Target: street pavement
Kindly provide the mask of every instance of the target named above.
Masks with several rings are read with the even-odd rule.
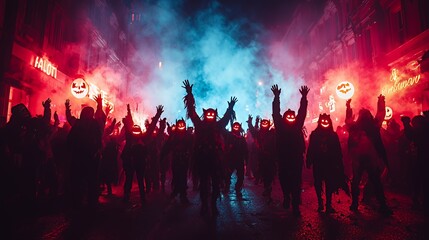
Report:
[[[304,176],[302,192],[301,217],[294,217],[291,210],[282,209],[282,195],[278,180],[274,181],[272,202],[262,196],[263,184],[255,184],[254,180],[246,176],[242,199],[237,199],[232,185],[230,194],[223,193],[218,203],[219,215],[214,217],[200,215],[200,204],[198,192],[192,190],[192,185],[190,181],[188,192],[189,204],[182,204],[178,198],[169,199],[170,188],[168,184],[165,192],[159,191],[149,193],[144,207],[140,203],[137,184],[133,183],[131,203],[122,203],[122,187],[118,185],[113,187],[113,195],[109,196],[103,192],[99,199],[100,205],[94,212],[84,208],[79,211],[67,211],[59,201],[41,201],[38,205],[38,210],[31,214],[18,214],[8,219],[6,224],[1,224],[6,228],[0,236],[3,239],[156,239],[323,239],[428,239],[429,227],[427,220],[418,208],[414,209],[408,196],[386,188],[387,201],[395,213],[390,218],[378,214],[376,201],[360,205],[357,213],[349,211],[351,200],[343,191],[333,197],[333,206],[336,212],[331,214],[317,212],[317,201],[312,183],[311,175],[307,172]]]

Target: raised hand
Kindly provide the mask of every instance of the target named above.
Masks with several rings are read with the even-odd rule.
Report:
[[[119,129],[121,125],[121,121],[120,121],[116,122],[116,121],[116,118],[114,118],[113,122],[115,122],[117,123],[115,124],[115,128]]]
[[[247,123],[252,123],[253,117],[252,119],[252,115],[249,114],[248,117]]]
[[[277,84],[276,84],[272,86],[271,89],[275,97],[278,97],[280,95],[281,91],[281,90],[278,86]]]
[[[131,113],[130,104],[127,104],[127,115],[131,115]]]
[[[113,107],[109,104],[107,104],[105,108],[105,114],[108,115],[110,114],[113,109]]]
[[[183,82],[183,86],[181,87],[185,88],[185,89],[187,93],[188,94],[192,94],[192,90],[193,84],[191,85],[189,82],[189,80],[184,80]]]
[[[71,105],[70,104],[70,100],[68,99],[66,99],[65,104],[66,109],[69,110],[70,110]]]
[[[305,97],[306,97],[308,93],[310,90],[306,85],[302,86],[301,86],[300,90],[299,90],[302,96]]]
[[[49,97],[46,101],[42,101],[42,106],[45,108],[50,108],[51,104],[51,100]]]
[[[348,99],[346,102],[346,107],[349,108],[350,108],[350,106],[352,99]]]
[[[260,121],[260,117],[258,114],[256,117],[255,123],[256,122],[257,125]]]
[[[159,105],[156,107],[157,113],[158,114],[162,114],[164,112],[163,107],[164,109],[163,105]]]
[[[238,101],[236,97],[234,96],[235,97],[231,97],[230,101],[228,101],[228,108],[233,108],[236,102]]]
[[[380,101],[384,102],[385,100],[385,96],[381,94],[378,96],[378,101]]]
[[[99,95],[93,97],[93,100],[96,101],[99,106],[102,106],[102,99],[103,101],[101,94],[97,94]]]

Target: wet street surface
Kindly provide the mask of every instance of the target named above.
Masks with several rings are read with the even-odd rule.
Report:
[[[242,199],[237,199],[234,191],[223,193],[218,203],[219,213],[218,217],[201,216],[199,196],[197,192],[192,190],[192,183],[189,182],[188,196],[191,203],[183,205],[178,198],[169,199],[170,186],[165,191],[152,192],[147,195],[147,201],[144,207],[140,205],[137,183],[133,184],[131,203],[122,203],[122,186],[113,187],[113,195],[108,196],[103,192],[99,199],[100,204],[96,212],[85,209],[78,211],[67,211],[57,202],[41,201],[36,212],[29,214],[18,214],[7,217],[1,239],[249,239],[413,239],[428,239],[429,227],[426,219],[418,208],[414,210],[410,198],[405,195],[386,190],[387,199],[394,212],[393,216],[383,217],[376,210],[376,201],[360,205],[359,212],[355,213],[349,210],[351,199],[342,192],[333,196],[333,206],[336,212],[331,214],[317,212],[317,202],[315,192],[310,179],[304,181],[302,193],[301,217],[294,217],[291,210],[285,210],[282,206],[282,196],[278,180],[274,184],[272,202],[262,196],[262,184],[256,185],[253,180],[246,177]]]

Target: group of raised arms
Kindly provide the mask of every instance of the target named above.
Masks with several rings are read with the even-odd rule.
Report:
[[[103,109],[101,95],[94,98],[97,104],[96,109],[88,106],[82,108],[79,118],[72,116],[70,100],[65,101],[65,114],[67,121],[61,127],[57,112],[52,115],[55,121],[51,122],[51,102],[49,98],[43,102],[44,114],[33,117],[24,104],[13,105],[11,118],[0,130],[1,182],[8,183],[1,199],[5,206],[24,205],[30,209],[34,207],[37,199],[42,196],[61,197],[73,208],[96,208],[100,194],[112,195],[112,185],[123,184],[123,202],[130,202],[133,179],[137,179],[141,206],[146,205],[146,195],[154,191],[166,191],[166,183],[171,182],[170,199],[179,197],[181,203],[188,204],[188,177],[192,180],[193,190],[199,191],[201,204],[200,215],[216,216],[220,213],[216,204],[222,193],[229,195],[232,187],[237,199],[242,199],[245,175],[263,185],[262,195],[268,203],[272,202],[272,188],[274,179],[278,177],[283,195],[283,208],[292,210],[293,215],[300,216],[302,174],[304,166],[312,170],[317,201],[317,210],[333,214],[332,194],[341,189],[352,198],[351,211],[358,211],[359,201],[359,187],[364,171],[368,176],[368,185],[372,190],[371,194],[378,200],[380,214],[391,216],[392,212],[386,202],[381,176],[383,169],[389,169],[389,153],[384,145],[382,124],[385,116],[385,98],[381,94],[378,98],[375,117],[368,109],[360,109],[355,120],[350,98],[346,103],[346,119],[341,129],[347,132],[347,144],[344,145],[328,114],[320,114],[315,130],[307,137],[303,129],[308,107],[307,96],[310,90],[306,85],[298,89],[301,96],[298,112],[287,108],[282,115],[280,102],[281,88],[273,84],[272,119],[261,119],[258,115],[253,123],[252,114],[247,117],[247,132],[235,117],[234,107],[238,99],[232,96],[227,103],[227,109],[222,116],[218,115],[216,106],[204,110],[201,117],[196,111],[196,103],[193,93],[193,84],[186,80],[182,83],[185,90],[184,102],[187,117],[192,121],[193,126],[187,126],[184,118],[171,121],[161,117],[165,106],[156,106],[156,115],[147,120],[144,127],[135,123],[129,104],[125,116],[119,121],[109,115],[112,110],[109,106]],[[413,200],[417,205],[421,198],[426,214],[428,207],[427,173],[428,161],[429,113],[412,117],[402,117],[404,135],[408,143],[416,147],[413,186]],[[351,160],[352,176],[345,173],[343,148],[347,148],[347,157]],[[236,173],[235,185],[231,186],[231,176]],[[400,129],[393,122],[391,128]],[[230,131],[226,128],[230,123]]]

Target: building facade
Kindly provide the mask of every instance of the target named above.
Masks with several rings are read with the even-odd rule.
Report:
[[[311,80],[315,94],[313,101],[320,102],[309,113],[311,119],[315,120],[320,112],[330,112],[336,116],[332,103],[338,104],[336,110],[341,110],[340,106],[346,102],[335,93],[341,86],[345,86],[344,82],[333,82],[329,79],[332,74],[339,74],[339,69],[349,69],[343,77],[343,81],[349,78],[359,87],[355,90],[361,94],[363,99],[369,97],[362,92],[372,92],[385,95],[387,103],[395,103],[396,116],[403,114],[418,114],[425,110],[429,110],[428,99],[428,81],[429,19],[429,2],[425,0],[337,0],[321,1],[313,0],[301,4],[295,11],[292,22],[283,39],[284,43],[290,45],[295,57],[300,59],[298,68],[306,80]],[[338,114],[337,118],[342,118],[344,114]]]
[[[91,98],[97,94],[101,94],[106,99],[105,103],[114,105],[115,99],[120,97],[126,93],[127,77],[131,70],[127,67],[128,55],[130,48],[127,33],[127,21],[118,17],[129,11],[127,4],[117,1],[94,0],[88,1],[81,1],[62,0],[58,1],[48,0],[33,1],[29,0],[0,0],[0,49],[1,53],[0,84],[0,126],[7,122],[10,116],[11,107],[19,103],[24,103],[29,109],[33,116],[43,113],[42,101],[51,98],[53,111],[57,111],[61,118],[64,114],[64,103],[66,99],[70,99],[74,113],[78,114],[82,106],[89,105],[95,106],[95,102]],[[84,96],[77,98],[73,93],[73,87],[77,86],[73,81],[78,78],[83,78],[89,88]],[[114,72],[121,77],[120,84],[111,84],[111,79],[105,76],[107,71]]]

